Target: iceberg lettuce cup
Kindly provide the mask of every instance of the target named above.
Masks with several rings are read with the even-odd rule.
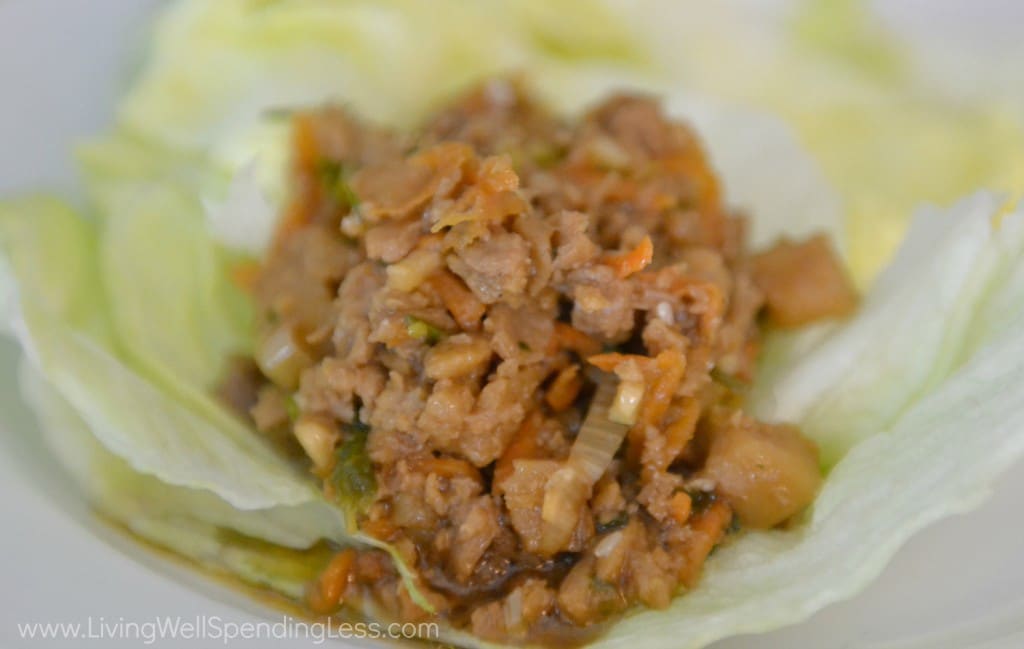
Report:
[[[799,330],[781,331],[775,325],[818,321],[804,316],[762,267],[786,266],[786,244],[805,260],[827,249],[849,252],[859,244],[849,204],[863,184],[835,182],[861,150],[778,118],[696,92],[659,69],[611,7],[580,30],[540,2],[509,6],[503,26],[481,8],[455,14],[425,34],[431,15],[421,3],[180,2],[167,11],[154,34],[154,48],[124,101],[115,131],[86,144],[78,152],[89,196],[81,212],[52,197],[25,197],[0,206],[1,323],[23,346],[22,382],[54,452],[103,515],[158,546],[331,614],[342,602],[368,616],[417,616],[445,621],[446,639],[461,645],[552,641],[519,628],[535,609],[588,630],[571,638],[603,646],[699,646],[731,634],[758,632],[802,619],[873,579],[903,541],[937,519],[979,503],[996,477],[1024,448],[1022,209],[982,191],[947,207],[919,209],[890,264],[871,283],[855,312],[849,299],[816,315],[837,316]],[[316,258],[319,243],[295,244],[296,165],[308,116],[333,115],[325,106],[343,104],[351,116],[327,119],[327,131],[373,140],[381,129],[399,151],[363,145],[349,167],[326,155],[323,134],[316,139],[316,197],[297,220],[306,227],[328,198],[340,206],[325,255],[334,275],[319,285],[334,331],[274,336],[295,310],[279,305],[297,296],[259,287],[288,274],[280,252],[294,243],[301,261]],[[442,109],[473,83],[514,70],[548,121],[531,128],[548,147],[497,145]],[[749,215],[749,247],[804,240],[817,233],[818,248],[785,243],[778,258],[729,251],[729,237],[715,233],[671,235],[666,219],[643,225],[642,199],[620,182],[614,211],[606,194],[583,201],[594,180],[658,179],[671,207],[654,202],[656,214],[716,214],[713,231],[725,230],[738,210]],[[736,287],[751,281],[759,296],[732,348],[722,342],[703,360],[712,395],[685,391],[683,363],[699,367],[700,335],[726,340],[708,285],[727,286],[719,317],[735,323]],[[384,313],[375,323],[367,373],[361,374],[345,395],[317,406],[310,369],[334,364],[334,378],[360,338],[358,317]],[[477,409],[442,420],[442,426],[398,424],[408,410],[380,405],[389,396],[406,400],[420,394],[418,421],[438,386],[474,386]],[[523,390],[498,402],[501,414],[539,399],[541,416],[528,410],[468,439],[436,440],[479,414],[479,399],[498,378]],[[668,562],[701,544],[700,578],[667,582],[663,594],[640,589],[659,574],[641,571],[659,542]],[[648,99],[607,100],[618,92],[656,96],[661,112],[644,112],[641,125],[661,125],[654,144],[616,129],[623,110],[652,111]],[[866,285],[877,261],[803,266],[812,285],[850,271]],[[489,557],[537,578],[470,589]],[[489,266],[514,255],[517,243],[474,252],[478,241],[529,240],[529,268],[519,285],[515,265]],[[457,178],[408,195],[410,175],[456,162]],[[410,495],[457,491],[461,480],[478,483],[451,509],[413,501]],[[240,414],[224,403],[226,379],[256,376]],[[649,549],[631,551],[626,572],[616,573],[606,565],[627,534],[643,538]],[[626,287],[643,304],[618,321],[609,287]],[[660,387],[672,394],[646,434],[640,427]],[[680,297],[651,298],[686,263]],[[529,239],[545,222],[551,269],[535,260],[538,239]],[[373,569],[394,596],[353,596],[371,590]],[[498,527],[475,557],[470,548],[481,536],[462,531]],[[765,468],[781,471],[776,490],[760,491]],[[509,101],[510,83],[491,84],[491,101]],[[399,445],[416,430],[431,430],[419,448]],[[697,179],[719,178],[721,197],[702,190]],[[226,369],[231,358],[255,359],[245,372]],[[449,536],[433,564],[425,548]],[[573,252],[574,223],[590,233]],[[469,230],[499,211],[487,234]],[[693,411],[692,431],[675,439]],[[423,477],[405,492],[395,482]],[[414,539],[407,531],[427,529],[429,539]]]

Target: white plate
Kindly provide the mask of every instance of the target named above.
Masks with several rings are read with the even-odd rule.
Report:
[[[148,552],[96,521],[42,446],[34,420],[19,399],[14,374],[17,351],[10,343],[0,343],[0,523],[5,529],[0,535],[0,647],[98,647],[139,646],[140,639],[24,640],[17,625],[38,622],[93,624],[95,633],[101,621],[145,623],[161,616],[190,620],[202,614],[230,622],[278,621],[281,615]],[[978,511],[934,525],[907,544],[871,588],[852,600],[830,607],[801,624],[766,635],[736,638],[716,645],[718,649],[781,647],[796,649],[896,649],[1024,646],[1024,518],[1019,513],[1017,495],[1024,492],[1024,464],[1001,480],[991,501]],[[73,191],[76,183],[69,153],[74,140],[100,129],[109,120],[114,99],[144,41],[146,18],[158,0],[0,0],[0,196],[44,186]],[[162,640],[156,646],[205,647],[220,641]],[[231,646],[277,647],[280,641],[266,639],[231,642]],[[313,641],[293,641],[290,646],[303,646]]]

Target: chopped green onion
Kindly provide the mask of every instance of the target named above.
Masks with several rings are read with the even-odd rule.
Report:
[[[354,208],[358,206],[360,201],[348,181],[349,174],[344,164],[334,161],[323,161],[319,164],[318,171],[321,184],[327,194],[333,198],[340,206]]]
[[[366,449],[369,428],[361,424],[344,426],[344,439],[336,450],[336,461],[331,477],[331,481],[337,491],[338,497],[344,504],[357,508],[365,504],[377,488],[372,464]]]
[[[445,337],[445,332],[438,327],[426,321],[415,316],[407,315],[404,320],[407,332],[410,337],[424,342],[429,345],[434,345]]]
[[[300,410],[294,394],[288,394],[285,399],[285,407],[288,418],[293,422],[297,420],[300,414]]]

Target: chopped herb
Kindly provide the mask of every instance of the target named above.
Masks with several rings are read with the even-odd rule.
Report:
[[[362,424],[350,424],[343,427],[345,438],[336,450],[336,463],[331,476],[331,480],[340,498],[348,505],[359,507],[376,491],[376,485],[373,467],[366,450],[366,445],[369,428]]]
[[[339,206],[353,208],[359,206],[359,199],[348,182],[349,173],[344,164],[334,161],[326,160],[319,163],[318,170],[321,185],[328,196],[332,197]]]
[[[596,534],[602,534],[622,528],[629,522],[629,516],[627,512],[624,511],[619,513],[616,517],[604,523],[598,523],[595,527]]]
[[[300,414],[300,410],[294,394],[288,394],[285,399],[285,407],[288,418],[293,422],[297,420]]]
[[[727,534],[733,534],[738,533],[741,529],[741,524],[738,517],[734,513],[731,518],[730,523],[727,529]]]
[[[445,332],[438,327],[424,320],[412,315],[407,315],[404,320],[407,332],[410,337],[424,342],[429,345],[434,345],[445,337]]]
[[[526,342],[522,341],[518,341],[518,347],[520,350],[528,352],[532,350],[530,347]]]

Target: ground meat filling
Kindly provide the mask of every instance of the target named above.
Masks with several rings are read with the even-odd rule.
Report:
[[[614,96],[571,124],[547,114],[514,84],[498,80],[483,85],[430,120],[416,136],[382,133],[334,107],[295,115],[292,198],[270,254],[251,284],[261,323],[255,366],[242,364],[225,391],[269,437],[303,452],[330,497],[342,505],[362,532],[391,544],[416,571],[420,600],[405,586],[388,555],[376,550],[343,549],[310,590],[310,606],[319,614],[365,599],[398,620],[424,620],[426,603],[449,621],[491,641],[543,641],[594,628],[634,605],[660,608],[697,582],[704,561],[717,544],[739,527],[768,528],[788,522],[812,501],[820,482],[816,448],[793,427],[761,424],[741,411],[742,396],[753,377],[762,315],[785,327],[849,313],[855,297],[825,238],[790,243],[752,257],[744,247],[744,220],[723,205],[718,182],[693,131],[666,117],[652,98]]]

